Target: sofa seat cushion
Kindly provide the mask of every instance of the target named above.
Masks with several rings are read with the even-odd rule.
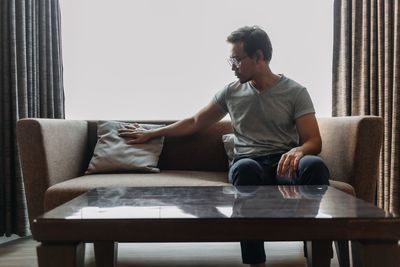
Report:
[[[175,186],[223,186],[229,184],[227,176],[227,172],[184,171],[175,171],[165,170],[158,173],[138,173],[108,174],[95,174],[82,176],[65,181],[54,185],[48,188],[45,194],[44,205],[45,212],[60,205],[68,201],[89,190],[100,187],[130,187]]]
[[[356,197],[355,190],[352,185],[349,184],[341,181],[331,180],[329,180],[330,186],[331,186],[341,191],[349,194]]]

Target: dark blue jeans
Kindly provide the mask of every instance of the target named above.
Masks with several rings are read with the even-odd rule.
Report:
[[[229,171],[229,181],[234,185],[329,185],[329,171],[322,159],[316,156],[308,155],[303,156],[299,162],[298,168],[293,178],[290,178],[286,176],[277,176],[276,174],[277,166],[282,154],[274,154],[264,156],[249,158],[235,158],[235,159]],[[265,262],[266,257],[264,247],[264,241],[242,241],[241,244],[242,259],[244,264],[255,264]]]

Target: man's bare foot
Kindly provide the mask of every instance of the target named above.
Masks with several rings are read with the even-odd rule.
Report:
[[[261,263],[257,264],[250,264],[250,267],[266,267],[266,264],[264,263]]]

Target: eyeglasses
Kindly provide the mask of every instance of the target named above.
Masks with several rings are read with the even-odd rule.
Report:
[[[234,67],[239,68],[241,64],[241,61],[248,56],[243,56],[245,57],[239,58],[229,57],[227,60],[229,64],[231,67],[236,66]]]

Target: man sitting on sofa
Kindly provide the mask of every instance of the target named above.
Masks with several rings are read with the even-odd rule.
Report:
[[[269,65],[272,55],[272,48],[270,40],[266,32],[257,26],[251,27],[246,26],[235,31],[228,36],[227,40],[232,46],[232,51],[229,62],[238,80],[230,83],[221,90],[217,92],[212,101],[193,116],[164,127],[146,131],[134,125],[126,129],[120,129],[120,136],[126,138],[129,144],[143,143],[155,137],[164,136],[179,136],[192,134],[221,120],[226,114],[230,115],[234,133],[235,157],[229,171],[229,180],[235,185],[274,185],[278,184],[301,185],[328,185],[329,171],[324,163],[317,155],[321,150],[322,143],[313,105],[306,88],[282,74],[276,74],[272,72]],[[265,266],[264,241],[242,241],[241,246],[243,262],[252,266]]]

